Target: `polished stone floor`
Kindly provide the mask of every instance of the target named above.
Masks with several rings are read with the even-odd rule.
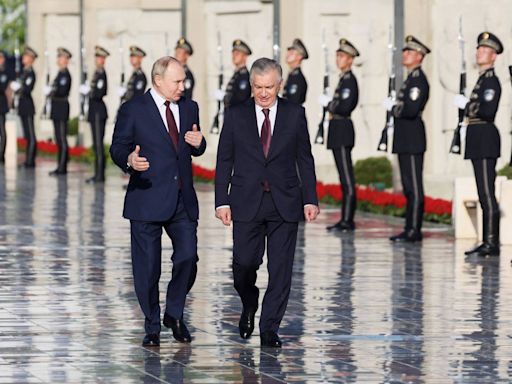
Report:
[[[195,338],[190,346],[177,344],[166,329],[160,349],[146,349],[140,345],[143,334],[143,321],[132,286],[128,222],[121,218],[125,181],[116,169],[110,168],[105,186],[91,186],[83,182],[90,173],[86,166],[73,164],[67,179],[47,177],[54,163],[42,160],[36,170],[0,170],[0,383],[423,383],[509,383],[512,372],[512,249],[506,246],[500,259],[466,260],[462,252],[472,242],[454,242],[450,228],[427,224],[423,245],[393,245],[386,239],[402,226],[400,219],[358,214],[356,234],[330,234],[325,229],[326,224],[337,220],[338,209],[323,209],[318,221],[300,228],[290,303],[280,332],[285,346],[280,350],[260,350],[258,333],[249,341],[241,340],[236,329],[241,305],[232,286],[230,263],[231,232],[213,218],[213,193],[210,185],[198,185],[201,210],[199,229],[199,275],[188,301],[186,318]],[[167,261],[161,281],[162,292],[169,277],[170,267]],[[264,287],[267,277],[263,266],[258,284]],[[164,241],[164,254],[171,255],[170,241]]]

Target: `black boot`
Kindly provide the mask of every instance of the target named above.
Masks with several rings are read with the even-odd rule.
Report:
[[[472,249],[464,253],[468,256],[486,257],[487,256],[499,256],[500,252],[499,229],[500,217],[499,213],[496,214],[489,220],[484,217],[483,226],[483,243],[473,249]]]

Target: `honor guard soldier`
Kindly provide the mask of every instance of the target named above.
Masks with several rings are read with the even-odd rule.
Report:
[[[307,89],[307,82],[301,70],[301,62],[309,57],[306,48],[300,39],[294,39],[292,45],[287,50],[286,61],[290,71],[283,90],[283,97],[293,102],[301,105],[305,102]]]
[[[351,231],[355,229],[354,217],[356,206],[356,187],[351,154],[355,139],[355,134],[351,114],[358,102],[358,83],[351,69],[355,57],[359,56],[359,52],[352,43],[343,37],[339,42],[339,47],[336,52],[336,63],[341,73],[339,81],[332,100],[328,96],[320,95],[320,101],[323,106],[327,105],[330,119],[327,142],[327,148],[332,150],[338,173],[343,196],[340,221],[326,228],[330,230]]]
[[[35,109],[34,102],[31,95],[36,81],[36,77],[33,68],[33,64],[38,55],[35,50],[28,46],[26,46],[23,52],[22,59],[23,70],[18,81],[11,82],[11,88],[19,96],[18,112],[22,125],[24,136],[27,142],[26,155],[24,166],[28,168],[34,167],[37,148],[37,142],[35,132],[34,121]]]
[[[6,67],[6,59],[4,51],[0,51],[0,164],[5,162],[4,154],[5,156],[6,140],[6,127],[5,129],[6,114],[8,113],[9,109],[6,92],[9,82],[9,78]]]
[[[51,112],[50,116],[53,122],[56,142],[58,147],[58,155],[57,168],[53,171],[49,175],[64,175],[67,173],[68,151],[68,145],[67,138],[69,114],[69,103],[68,99],[71,86],[71,77],[68,68],[68,63],[72,56],[71,52],[65,48],[59,47],[57,50],[57,65],[59,69],[51,87],[45,85],[45,95],[51,95]]]
[[[387,110],[392,112],[394,117],[394,135],[392,152],[398,154],[398,158],[403,191],[407,201],[406,206],[406,216],[405,227],[403,232],[390,238],[392,242],[417,242],[423,240],[421,231],[423,219],[424,205],[423,176],[423,162],[426,149],[426,140],[425,127],[422,118],[422,113],[429,97],[429,85],[426,77],[421,68],[422,61],[426,55],[430,53],[430,49],[413,36],[407,36],[402,53],[402,64],[408,70],[408,76],[398,92],[396,101],[389,97],[384,100],[383,105]]]
[[[253,53],[247,44],[241,40],[238,39],[233,41],[232,48],[232,62],[235,67],[235,71],[227,85],[225,92],[221,90],[217,90],[215,94],[216,99],[224,102],[224,108],[243,103],[251,97],[251,90],[249,78],[249,73],[246,64],[248,56]]]
[[[95,171],[94,176],[85,181],[89,183],[104,182],[105,178],[105,167],[104,138],[106,121],[108,117],[107,109],[103,99],[107,92],[107,77],[104,67],[106,58],[111,54],[104,48],[99,46],[95,46],[95,65],[96,69],[92,78],[90,86],[83,84],[80,88],[81,93],[89,97],[89,108],[87,118],[91,126],[93,142],[93,147],[95,155]]]
[[[473,165],[480,204],[483,212],[483,242],[475,248],[464,253],[469,256],[499,256],[500,252],[499,229],[500,225],[500,211],[495,195],[496,163],[500,155],[500,134],[494,122],[501,94],[501,86],[494,70],[494,64],[497,56],[503,52],[503,46],[500,40],[493,34],[489,32],[482,32],[477,39],[476,62],[479,68],[480,75],[469,99],[462,95],[456,95],[455,103],[460,109],[464,109],[465,121],[467,125],[465,153],[465,159],[470,159]]]
[[[130,62],[134,70],[128,82],[127,87],[119,87],[119,94],[122,98],[121,103],[123,103],[131,99],[136,96],[143,95],[145,91],[147,84],[147,80],[146,76],[141,68],[143,58],[146,56],[146,53],[140,48],[136,46],[130,46]]]
[[[195,84],[195,80],[193,75],[190,69],[187,64],[189,58],[193,53],[193,49],[190,43],[183,37],[177,41],[175,49],[175,57],[182,65],[185,71],[184,92],[183,96],[188,99],[192,99],[193,95],[193,89]]]

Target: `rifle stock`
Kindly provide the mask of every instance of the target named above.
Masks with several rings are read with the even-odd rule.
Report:
[[[450,153],[457,154],[461,154],[461,135],[460,131],[463,124],[464,118],[464,110],[459,108],[458,113],[458,123],[454,133],[450,147]],[[464,95],[466,87],[466,72],[460,74],[459,93]]]
[[[386,111],[386,122],[384,127],[381,133],[381,137],[377,149],[378,151],[387,152],[388,148],[388,130],[393,128],[394,124],[394,117],[392,111]],[[395,77],[393,73],[388,80],[388,97],[395,98]]]

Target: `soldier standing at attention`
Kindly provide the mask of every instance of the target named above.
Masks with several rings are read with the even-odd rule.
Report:
[[[469,99],[462,95],[456,95],[455,103],[460,109],[464,109],[465,120],[467,127],[465,153],[465,159],[471,159],[474,171],[479,199],[483,212],[483,243],[464,253],[469,256],[500,256],[499,230],[500,224],[500,211],[495,195],[496,163],[500,155],[500,134],[494,122],[501,94],[501,86],[494,70],[494,64],[497,56],[503,52],[503,46],[500,40],[493,34],[489,32],[482,32],[477,39],[476,62],[479,68],[480,75]]]
[[[0,164],[5,162],[4,154],[5,156],[6,140],[6,129],[5,127],[6,115],[9,110],[9,107],[7,99],[6,91],[10,80],[6,68],[5,63],[6,59],[4,51],[0,51]]]
[[[143,58],[146,56],[146,53],[140,48],[136,46],[130,46],[130,62],[133,68],[133,72],[128,82],[127,87],[119,87],[118,92],[121,99],[121,103],[123,103],[133,98],[133,97],[143,95],[145,91],[147,84],[147,79],[144,73],[141,68]]]
[[[351,114],[358,102],[358,83],[351,69],[355,57],[359,56],[359,52],[353,44],[343,37],[339,42],[339,47],[336,52],[336,63],[341,72],[339,81],[332,100],[327,104],[329,97],[320,96],[321,105],[327,105],[330,118],[327,142],[327,148],[332,150],[339,177],[343,194],[340,221],[327,227],[328,230],[351,231],[355,229],[354,217],[356,206],[356,187],[351,154],[355,139],[355,134]]]
[[[408,75],[398,93],[396,102],[389,97],[384,100],[383,106],[394,114],[394,135],[392,152],[398,154],[398,158],[403,189],[407,201],[406,208],[406,218],[404,231],[397,235],[390,237],[392,242],[415,242],[422,241],[422,235],[421,231],[424,211],[423,170],[424,154],[426,150],[426,137],[424,123],[421,116],[429,96],[429,85],[421,66],[424,57],[429,53],[430,49],[414,37],[409,35],[405,40],[405,45],[402,52],[402,63],[407,69]]]
[[[295,39],[287,51],[286,59],[289,69],[288,77],[284,86],[283,97],[295,103],[302,105],[306,101],[307,85],[306,80],[301,70],[301,62],[309,57],[306,48],[300,39]]]
[[[188,99],[192,99],[193,95],[193,89],[195,84],[195,80],[193,75],[190,69],[187,64],[189,58],[193,53],[193,49],[190,43],[183,37],[177,41],[175,49],[175,57],[182,65],[185,71],[185,76],[184,88],[185,88],[183,96]]]
[[[71,77],[68,68],[69,61],[72,56],[71,52],[65,48],[59,47],[57,50],[57,65],[59,69],[56,77],[53,82],[52,86],[45,86],[44,91],[46,95],[51,95],[51,118],[53,122],[55,137],[58,148],[58,155],[57,168],[53,171],[49,175],[64,175],[67,173],[68,151],[68,145],[67,138],[69,114],[69,103],[68,99],[71,86]]]
[[[246,64],[248,56],[253,53],[247,44],[238,38],[232,45],[232,62],[235,67],[235,71],[228,84],[225,91],[219,90],[215,91],[215,98],[220,101],[224,101],[224,108],[240,104],[248,100],[251,96],[251,89],[249,79],[249,73]]]
[[[105,156],[103,139],[104,139],[106,121],[108,117],[107,109],[102,97],[107,95],[107,77],[104,67],[106,58],[111,54],[104,48],[99,46],[95,46],[95,65],[96,69],[92,78],[90,86],[84,84],[80,88],[80,92],[89,97],[89,101],[88,120],[91,126],[93,142],[93,147],[95,155],[95,171],[94,176],[85,181],[89,183],[100,183],[105,181]]]
[[[38,56],[36,52],[31,48],[26,46],[23,52],[22,59],[23,70],[18,81],[11,82],[11,88],[19,97],[18,112],[22,125],[24,136],[27,141],[25,167],[30,168],[35,167],[35,160],[37,148],[37,142],[35,132],[34,122],[35,108],[31,93],[35,85],[36,77],[32,66],[35,60]]]

